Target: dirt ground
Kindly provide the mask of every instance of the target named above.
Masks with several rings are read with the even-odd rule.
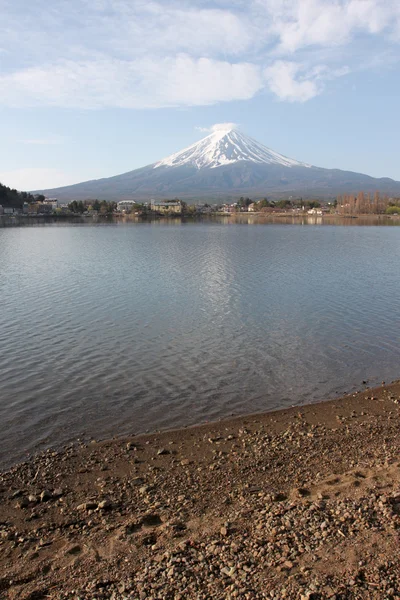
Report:
[[[82,445],[73,444],[60,450],[46,452],[0,475],[0,598],[29,600],[74,598],[83,600],[108,599],[259,599],[400,599],[400,381],[327,402],[157,434]]]

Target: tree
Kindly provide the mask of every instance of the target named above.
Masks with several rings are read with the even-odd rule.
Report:
[[[291,202],[292,201],[283,199],[276,202],[276,206],[283,209],[291,207]]]
[[[271,203],[266,199],[268,198],[264,198],[264,199],[258,202],[257,204],[257,208],[259,209],[266,208],[271,206]]]
[[[69,210],[75,214],[83,214],[85,211],[85,207],[84,202],[75,200],[68,204],[68,206]]]
[[[318,201],[308,201],[307,203],[307,207],[308,205],[310,209],[317,208],[319,208],[321,205],[322,204]]]
[[[12,189],[0,183],[0,205],[5,207],[22,208],[25,201],[31,203],[35,201],[35,199],[33,195],[27,192],[19,192],[15,189]]]

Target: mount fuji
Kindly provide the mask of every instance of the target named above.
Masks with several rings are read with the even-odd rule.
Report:
[[[359,191],[372,192],[376,191],[396,195],[400,194],[400,182],[387,178],[374,178],[367,175],[336,169],[319,168],[287,157],[263,145],[236,129],[216,131],[192,145],[155,163],[117,176],[85,182],[65,187],[41,190],[44,194],[54,196],[61,200],[101,199],[110,200],[133,199],[140,201],[163,198],[179,197],[188,201],[205,200],[212,202],[227,200],[243,195],[259,198],[267,196],[281,197],[291,195],[329,198],[343,192],[350,193]]]

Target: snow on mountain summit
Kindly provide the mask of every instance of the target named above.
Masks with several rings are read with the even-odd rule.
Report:
[[[163,166],[174,167],[186,165],[193,166],[198,169],[207,168],[215,168],[236,163],[240,161],[248,161],[261,164],[273,164],[288,167],[300,166],[305,167],[311,167],[309,165],[284,156],[270,149],[235,129],[228,130],[218,130],[185,149],[171,155],[156,163],[153,168],[155,169]]]

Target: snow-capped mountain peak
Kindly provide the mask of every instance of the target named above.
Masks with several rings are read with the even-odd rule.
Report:
[[[187,165],[196,167],[197,169],[210,168],[215,168],[243,161],[262,164],[273,164],[288,167],[300,166],[305,167],[311,167],[309,165],[284,156],[270,149],[235,129],[215,131],[206,137],[185,149],[171,155],[156,163],[154,169],[164,166],[169,167],[175,167]]]

